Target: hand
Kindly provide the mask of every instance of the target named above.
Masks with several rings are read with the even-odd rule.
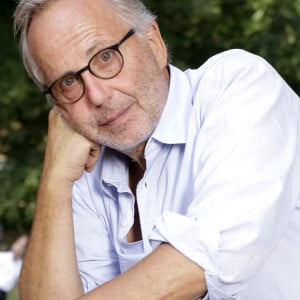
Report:
[[[49,122],[47,144],[45,158],[44,169],[43,174],[47,173],[47,176],[55,176],[49,178],[55,178],[61,180],[65,180],[72,184],[76,180],[80,178],[84,170],[91,171],[95,165],[99,156],[100,150],[100,145],[94,143],[73,130],[52,108],[49,114]]]

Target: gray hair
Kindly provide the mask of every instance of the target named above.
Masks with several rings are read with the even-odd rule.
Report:
[[[42,89],[45,85],[42,73],[39,69],[32,56],[28,43],[28,33],[32,20],[36,14],[46,8],[49,4],[59,0],[20,0],[14,14],[14,31],[15,37],[19,35],[20,49],[20,53],[26,70],[28,74],[37,85]],[[142,34],[147,28],[156,18],[145,6],[141,0],[104,0],[113,7],[125,24],[127,24],[136,29],[138,34]]]

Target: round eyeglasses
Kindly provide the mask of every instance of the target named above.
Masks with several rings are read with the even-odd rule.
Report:
[[[83,96],[85,92],[85,85],[81,74],[87,70],[96,77],[102,79],[110,79],[117,76],[121,71],[123,67],[124,63],[124,59],[122,54],[119,49],[119,46],[135,33],[135,29],[131,28],[127,33],[119,42],[113,45],[101,50],[94,55],[89,61],[88,65],[84,67],[77,72],[69,73],[61,77],[53,82],[48,88],[44,89],[43,93],[51,95],[53,98],[55,103],[62,103],[67,104],[74,103],[80,100]]]

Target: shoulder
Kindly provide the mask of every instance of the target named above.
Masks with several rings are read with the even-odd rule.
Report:
[[[212,67],[215,66],[221,66],[225,65],[227,66],[229,65],[233,67],[256,67],[261,65],[266,67],[270,67],[270,65],[265,59],[260,56],[241,49],[232,49],[220,53],[213,56],[207,60],[206,64]]]
[[[245,77],[250,75],[257,77],[266,72],[272,74],[272,76],[278,76],[277,72],[274,69],[264,58],[241,49],[233,49],[217,54],[211,57],[202,65],[196,69],[189,69],[185,71],[192,84],[200,85],[203,81],[206,85],[208,80],[216,87],[233,82],[233,80]]]
[[[239,63],[244,65],[260,63],[266,63],[266,61],[261,57],[255,54],[254,54],[242,49],[232,49],[225,51],[215,55],[211,57],[207,60],[207,63],[213,64],[217,62],[218,64],[221,63],[230,63],[234,62],[235,63]]]
[[[193,70],[187,70],[186,72],[193,90],[194,98],[194,104],[199,103],[203,109],[222,102],[222,104],[230,102],[242,102],[246,101],[251,102],[264,101],[264,99],[280,99],[279,95],[292,92],[291,90],[275,69],[263,58],[259,56],[240,49],[233,49],[221,53],[214,56],[209,59],[201,66],[197,69]]]
[[[262,116],[271,116],[267,113],[271,111],[280,113],[284,112],[295,115],[295,111],[299,111],[299,98],[278,73],[265,59],[261,57],[243,50],[235,49],[220,53],[210,58],[198,69],[185,71],[188,77],[193,91],[193,106],[199,125],[202,126],[204,120],[218,120],[222,117],[227,120],[225,124],[231,124],[234,126],[240,126],[235,123],[234,120],[240,124],[249,122],[253,122],[258,118]]]

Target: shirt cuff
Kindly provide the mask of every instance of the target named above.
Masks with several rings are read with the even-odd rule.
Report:
[[[150,240],[154,240],[162,242],[166,242],[170,244],[188,258],[203,268],[204,270],[214,274],[216,273],[216,269],[217,253],[219,241],[219,222],[214,217],[210,216],[192,217],[194,216],[186,216],[173,212],[166,212],[156,219],[154,227],[150,235]]]

